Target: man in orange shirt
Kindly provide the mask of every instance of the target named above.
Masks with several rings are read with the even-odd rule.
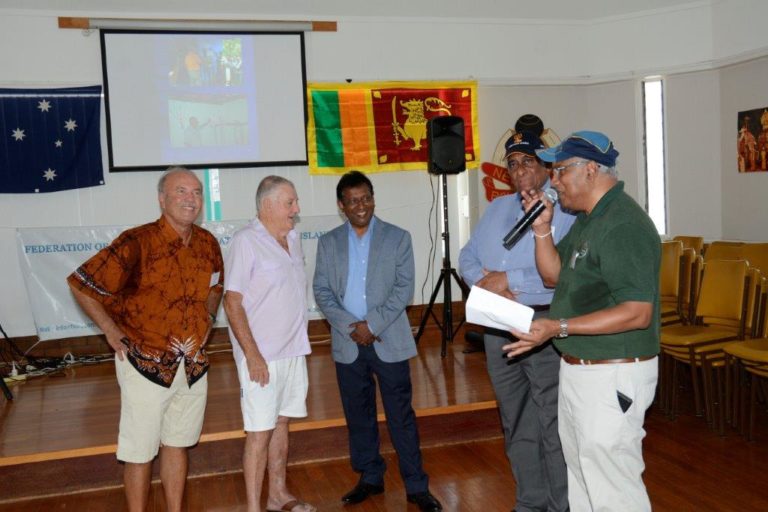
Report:
[[[202,59],[194,48],[190,48],[184,58],[185,67],[189,78],[189,85],[196,86],[202,85],[201,76],[201,67],[203,62]]]
[[[121,411],[117,458],[125,462],[124,481],[129,511],[140,511],[146,508],[150,484],[152,461],[160,451],[161,477],[168,511],[181,510],[187,471],[187,448],[197,443],[201,431],[207,395],[208,358],[204,350],[221,300],[223,279],[223,260],[218,242],[210,233],[194,224],[202,208],[202,185],[195,175],[185,168],[173,167],[164,173],[158,182],[158,198],[162,215],[157,221],[127,230],[77,269],[67,279],[76,300],[106,336],[106,340],[116,353],[115,364],[121,391]]]

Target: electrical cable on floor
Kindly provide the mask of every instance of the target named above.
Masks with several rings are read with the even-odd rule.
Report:
[[[6,383],[21,383],[32,377],[40,377],[58,373],[75,366],[99,364],[105,362],[114,361],[115,356],[111,354],[89,355],[74,356],[70,351],[62,357],[40,357],[30,356],[28,352],[24,353],[10,340],[0,325],[0,330],[4,336],[10,349],[0,343],[0,375],[4,378]],[[330,336],[325,334],[310,335],[310,345],[328,345],[331,341]],[[231,346],[227,343],[221,344],[221,348],[215,348],[206,352],[210,355],[231,352]],[[19,359],[12,357],[15,353]],[[215,345],[211,348],[219,346]]]

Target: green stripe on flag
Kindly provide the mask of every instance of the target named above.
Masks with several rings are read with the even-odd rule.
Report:
[[[334,91],[312,91],[313,112],[315,125],[316,146],[318,167],[344,167],[344,156],[338,93]]]

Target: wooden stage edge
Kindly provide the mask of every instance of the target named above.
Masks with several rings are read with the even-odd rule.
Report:
[[[116,444],[101,445],[84,448],[28,454],[27,455],[0,457],[0,467],[88,456],[110,454],[114,454],[117,448]],[[418,418],[492,409],[498,407],[495,400],[462,404],[414,410]],[[337,418],[324,420],[295,422],[291,423],[289,428],[290,432],[298,432],[346,426],[345,418]],[[241,430],[232,430],[234,431],[219,432],[201,435],[200,443],[212,442],[235,439],[244,438],[246,434]],[[386,419],[382,412],[377,415],[378,422],[382,422]]]

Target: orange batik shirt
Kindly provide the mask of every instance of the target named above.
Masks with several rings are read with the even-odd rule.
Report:
[[[123,331],[129,340],[127,353],[129,361],[146,378],[164,387],[170,387],[181,360],[185,363],[187,381],[190,386],[206,373],[209,359],[202,346],[212,322],[206,304],[212,286],[223,285],[223,262],[219,244],[212,234],[194,224],[189,242],[186,247],[177,232],[162,217],[157,221],[125,231],[108,246],[89,259],[68,277],[68,281],[82,292],[103,304],[110,316]]]

